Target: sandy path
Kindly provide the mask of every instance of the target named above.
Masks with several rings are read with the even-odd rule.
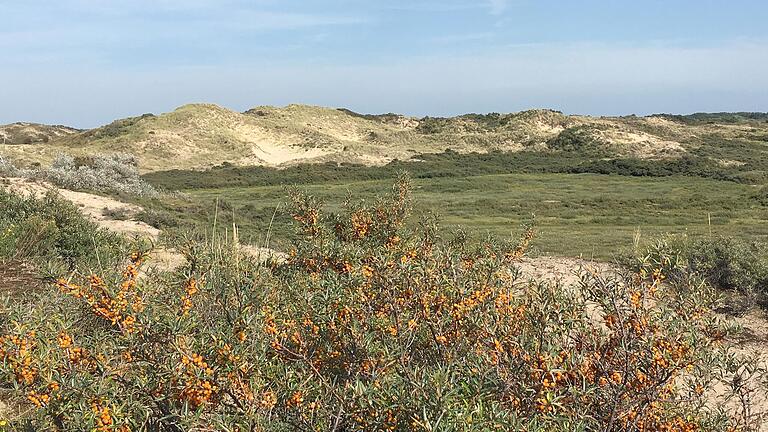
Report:
[[[615,266],[610,264],[597,262],[574,258],[560,257],[541,256],[539,257],[523,257],[515,266],[520,272],[520,276],[526,280],[531,279],[539,282],[558,283],[564,286],[572,286],[577,285],[580,281],[580,274],[588,270],[594,270],[602,274],[609,274],[615,272]]]

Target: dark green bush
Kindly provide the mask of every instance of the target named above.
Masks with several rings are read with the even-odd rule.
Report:
[[[701,240],[693,243],[688,253],[688,259],[691,269],[703,275],[715,286],[725,289],[766,294],[768,290],[768,250],[765,244],[756,242],[750,242],[730,237],[718,237],[713,239]]]
[[[582,126],[576,126],[564,130],[556,136],[547,142],[548,147],[554,150],[579,153],[583,155],[602,155],[607,153],[595,139],[589,135],[589,128]]]
[[[54,191],[41,198],[17,195],[0,190],[0,258],[30,259],[37,258],[53,258],[60,259],[72,269],[77,263],[84,267],[96,268],[99,263],[104,264],[114,262],[121,253],[124,245],[120,237],[99,227],[84,217],[73,204],[58,197]]]
[[[703,239],[691,240],[685,236],[668,236],[657,240],[649,247],[636,255],[638,262],[650,260],[655,262],[658,267],[673,279],[684,279],[693,274],[703,278],[714,287],[739,294],[743,301],[740,309],[752,307],[757,297],[758,301],[768,294],[768,244],[756,241],[748,241],[732,237],[720,236]],[[662,261],[659,257],[667,257]]]
[[[713,123],[723,123],[738,124],[753,121],[768,121],[768,113],[752,112],[736,112],[734,113],[723,112],[719,113],[696,113],[688,115],[658,114],[657,116],[688,125],[695,125]]]
[[[444,131],[447,125],[449,120],[444,118],[434,117],[425,117],[419,120],[419,125],[416,127],[416,131],[423,134],[436,134]]]
[[[136,216],[137,220],[144,222],[154,227],[159,229],[174,228],[179,226],[180,222],[178,218],[169,212],[161,210],[146,209],[142,211]]]
[[[762,186],[753,196],[756,201],[763,205],[768,205],[768,186]]]
[[[416,156],[419,162],[395,160],[384,166],[375,167],[353,164],[324,163],[281,168],[257,166],[249,167],[221,166],[205,171],[172,170],[145,174],[143,178],[154,185],[167,190],[178,190],[294,184],[312,184],[328,182],[394,179],[399,171],[408,171],[416,178],[462,177],[484,175],[523,173],[589,173],[634,176],[663,177],[677,175],[750,183],[755,179],[755,175],[764,172],[762,165],[738,167],[724,167],[719,165],[708,156],[700,155],[686,155],[680,158],[665,160],[645,160],[633,158],[621,158],[607,159],[572,151],[544,152],[531,151],[474,153],[463,154],[448,150],[438,154],[425,154]]]

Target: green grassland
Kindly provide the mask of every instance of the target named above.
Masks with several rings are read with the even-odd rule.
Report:
[[[684,177],[653,178],[649,179],[593,174],[507,174],[433,180],[417,179],[415,192],[419,213],[435,212],[445,226],[462,226],[475,235],[492,234],[506,236],[516,231],[519,224],[535,214],[540,230],[538,246],[543,253],[595,256],[602,258],[631,243],[636,229],[647,234],[670,232],[686,232],[697,237],[712,233],[752,237],[768,235],[768,214],[764,207],[751,203],[752,187],[719,181]],[[284,188],[279,186],[195,190],[191,195],[194,199],[209,203],[220,197],[222,204],[234,210],[238,222],[248,229],[244,231],[252,236],[265,232],[268,225],[265,216],[273,211],[285,198]],[[389,182],[380,180],[349,183],[305,184],[302,188],[328,202],[336,202],[348,195],[372,198],[388,190]],[[281,238],[289,219],[280,213],[275,229]],[[249,215],[258,217],[249,221]]]
[[[290,236],[290,216],[281,210],[287,195],[287,186],[296,186],[329,203],[329,211],[336,211],[347,196],[370,200],[388,190],[397,171],[406,170],[414,177],[417,215],[436,214],[444,227],[464,227],[474,238],[487,235],[508,236],[516,232],[520,224],[534,215],[539,228],[538,251],[545,254],[579,256],[609,259],[631,244],[637,231],[646,237],[667,233],[685,233],[693,237],[725,235],[754,240],[768,237],[768,210],[760,185],[752,182],[763,173],[759,166],[720,167],[703,158],[670,161],[594,160],[566,154],[505,153],[465,155],[447,153],[426,157],[420,162],[397,162],[378,168],[330,164],[297,167],[281,170],[261,167],[239,168],[226,166],[203,172],[177,171],[148,174],[145,178],[161,187],[184,192],[188,197],[141,202],[148,210],[147,221],[175,233],[189,226],[211,227],[216,213],[221,228],[237,222],[242,241],[263,245],[268,231],[272,239],[270,245],[279,249]]]

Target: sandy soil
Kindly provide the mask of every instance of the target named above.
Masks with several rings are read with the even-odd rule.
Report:
[[[737,339],[731,341],[734,351],[740,354],[757,357],[757,367],[768,370],[768,312],[756,308],[744,315],[736,318],[736,322],[743,327],[743,332],[739,335]],[[760,431],[768,431],[768,392],[764,391],[759,391],[750,395],[755,414],[761,415],[763,419],[763,423]],[[738,406],[738,401],[729,401],[729,406],[735,407]]]
[[[526,280],[532,280],[551,283],[558,282],[564,286],[570,286],[578,284],[580,280],[580,275],[585,271],[596,271],[603,274],[609,273],[615,271],[615,266],[607,263],[602,263],[575,258],[555,257],[544,256],[540,257],[524,257],[516,266],[520,272],[520,276]]]

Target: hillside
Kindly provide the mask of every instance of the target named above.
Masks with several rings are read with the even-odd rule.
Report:
[[[552,110],[532,110],[509,114],[470,114],[448,118],[413,118],[395,114],[365,115],[346,110],[300,105],[281,107],[260,106],[241,113],[210,104],[192,104],[180,107],[172,112],[158,115],[149,114],[118,120],[108,125],[88,131],[77,131],[67,128],[20,124],[1,127],[0,131],[38,130],[40,134],[0,132],[12,137],[13,146],[0,146],[0,155],[9,157],[18,163],[49,162],[57,153],[85,154],[123,152],[138,155],[143,171],[174,169],[201,169],[222,164],[276,166],[326,161],[381,165],[396,159],[407,159],[419,154],[440,152],[449,149],[462,153],[523,150],[579,152],[601,157],[633,157],[643,159],[675,158],[721,140],[735,140],[762,148],[768,138],[768,124],[763,114],[716,114],[687,116],[609,117],[569,116]],[[722,163],[744,163],[723,153]]]
[[[65,126],[57,125],[46,125],[33,123],[19,122],[6,125],[0,125],[0,144],[11,145],[28,144],[47,143],[53,140],[81,132],[79,130]]]

